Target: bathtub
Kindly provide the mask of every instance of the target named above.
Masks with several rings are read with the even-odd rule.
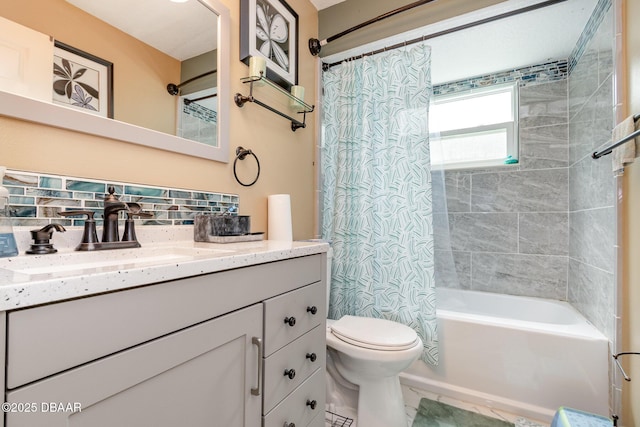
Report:
[[[608,339],[567,303],[549,300],[472,291],[449,289],[438,289],[436,294],[439,343],[439,363],[436,368],[418,360],[400,376],[402,384],[439,395],[506,411],[529,418],[550,422],[558,406],[567,406],[608,416]]]

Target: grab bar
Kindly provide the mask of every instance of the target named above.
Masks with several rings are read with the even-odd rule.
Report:
[[[639,136],[640,136],[640,130],[637,130],[613,144],[607,148],[599,152],[595,152],[591,155],[593,159],[597,159],[603,156],[611,153],[614,149],[623,144]],[[637,122],[640,118],[640,114],[638,114],[633,117],[634,122]]]

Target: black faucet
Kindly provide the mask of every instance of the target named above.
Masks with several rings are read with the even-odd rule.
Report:
[[[96,225],[93,216],[95,212],[86,210],[68,211],[59,212],[59,215],[66,216],[87,215],[84,233],[82,241],[75,249],[81,251],[87,251],[111,249],[132,248],[140,247],[135,234],[133,221],[133,217],[149,218],[154,215],[144,212],[143,213],[140,205],[133,202],[127,203],[119,201],[114,194],[115,190],[113,186],[109,186],[108,190],[109,194],[104,198],[104,209],[103,216],[104,220],[102,238],[100,243],[97,238]],[[125,223],[125,232],[122,240],[120,241],[118,225],[119,211],[127,211],[127,219]]]
[[[119,242],[118,220],[119,212],[122,211],[128,211],[128,206],[124,202],[120,202],[114,194],[115,190],[114,186],[109,186],[108,189],[109,194],[104,198],[104,222],[102,238],[102,243],[111,242]]]

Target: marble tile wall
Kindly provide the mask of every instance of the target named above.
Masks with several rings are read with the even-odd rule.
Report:
[[[67,226],[84,224],[82,219],[62,218],[56,213],[62,210],[90,210],[95,212],[96,223],[101,224],[103,201],[109,185],[113,185],[120,200],[126,202],[138,202],[145,212],[154,213],[154,218],[147,220],[135,220],[141,225],[173,225],[192,224],[196,213],[205,212],[223,212],[228,211],[237,212],[239,204],[238,195],[160,187],[110,181],[106,182],[75,177],[7,170],[2,183],[9,191],[13,226],[41,226],[54,222]]]
[[[195,102],[183,106],[180,125],[181,136],[185,138],[213,146],[217,145],[217,112]]]
[[[590,154],[611,143],[611,133],[614,122],[613,76],[614,52],[614,20],[610,0],[601,0],[568,62],[569,75],[562,79],[545,79],[520,82],[520,153],[519,164],[490,169],[434,172],[434,231],[436,247],[436,278],[438,285],[502,293],[567,300],[609,338],[613,340],[613,309],[615,276],[615,183],[608,157],[594,162]]]
[[[518,164],[489,169],[439,172],[434,174],[434,227],[436,254],[436,278],[438,285],[526,296],[532,296],[566,300],[569,244],[569,177],[567,79],[520,86],[520,160]]]
[[[590,154],[611,143],[611,132],[615,122],[613,89],[614,81],[614,16],[610,1],[604,0],[598,3],[598,20],[593,19],[587,29],[591,36],[582,48],[582,55],[575,63],[569,78],[569,194],[569,254],[568,301],[612,341],[614,340],[614,302],[616,260],[614,251],[616,231],[616,190],[610,155],[594,161]]]

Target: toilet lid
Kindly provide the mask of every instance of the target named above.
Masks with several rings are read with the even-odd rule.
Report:
[[[332,333],[341,340],[360,347],[378,350],[397,351],[406,350],[415,346],[418,339],[416,332],[408,326],[395,322],[389,320],[346,315],[330,325]]]

